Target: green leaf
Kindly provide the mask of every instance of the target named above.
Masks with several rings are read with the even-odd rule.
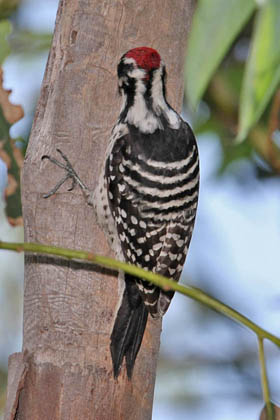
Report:
[[[20,4],[21,0],[0,0],[0,19],[6,18],[10,16],[15,10],[18,6]]]
[[[2,64],[5,58],[9,55],[10,51],[10,47],[7,41],[7,36],[11,33],[12,29],[12,27],[11,23],[7,20],[2,20],[4,21],[0,21],[0,65]]]
[[[241,141],[245,139],[249,131],[260,117],[265,109],[275,90],[280,81],[280,0],[270,0],[259,10],[255,25],[249,58],[246,66],[244,80],[242,88],[239,115],[239,126],[237,139]]]
[[[186,93],[192,107],[195,108],[203,95],[208,84],[213,74],[223,58],[234,39],[243,27],[256,8],[256,4],[255,0],[200,0],[196,11],[194,15],[191,31],[188,43],[188,51],[186,65],[185,79]]]

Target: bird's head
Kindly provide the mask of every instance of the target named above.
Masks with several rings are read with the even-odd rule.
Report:
[[[153,79],[155,72],[160,72],[162,76],[164,72],[164,67],[163,63],[159,54],[155,49],[148,47],[140,47],[129,50],[122,56],[118,66],[118,72],[119,84],[120,90],[134,87],[137,80],[140,80],[146,84],[151,83]]]
[[[152,133],[159,129],[163,129],[164,125],[177,129],[180,124],[180,120],[175,111],[171,109],[166,100],[165,91],[166,73],[164,64],[159,54],[155,49],[148,47],[139,47],[130,50],[121,57],[118,67],[119,91],[123,98],[123,102],[120,114],[119,121],[124,122],[136,127],[143,133]]]

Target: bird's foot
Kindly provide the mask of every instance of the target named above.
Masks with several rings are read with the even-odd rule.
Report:
[[[42,156],[41,160],[47,159],[54,164],[59,167],[65,170],[66,172],[65,176],[56,184],[54,188],[49,191],[49,192],[43,195],[43,198],[48,198],[56,193],[59,189],[68,179],[72,179],[72,184],[68,191],[72,191],[75,187],[78,184],[87,198],[90,194],[90,192],[86,185],[83,183],[77,174],[72,165],[65,154],[59,149],[56,149],[57,151],[61,156],[65,163],[63,163],[48,155],[46,155]]]

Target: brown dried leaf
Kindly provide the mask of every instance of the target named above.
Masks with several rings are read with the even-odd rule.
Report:
[[[15,194],[16,191],[18,186],[18,182],[17,181],[14,177],[14,176],[8,173],[8,184],[5,190],[5,197],[7,197],[11,195]]]
[[[9,100],[10,90],[5,90],[2,85],[3,83],[3,73],[0,67],[0,157],[6,164],[8,171],[8,184],[5,190],[6,208],[6,213],[9,221],[13,226],[22,224],[20,190],[20,171],[23,165],[23,154],[21,150],[15,146],[14,142],[9,135],[9,130],[12,124],[16,122],[24,116],[22,106],[11,104]]]
[[[0,67],[0,105],[2,109],[2,111],[6,120],[9,124],[13,124],[23,118],[24,114],[22,107],[19,105],[15,105],[9,102],[9,96],[11,92],[11,90],[5,90],[3,87],[3,71]]]
[[[275,404],[271,403],[272,407],[273,405],[274,412],[274,416],[275,416],[274,420],[280,420],[280,407],[276,406]],[[264,406],[261,413],[260,418],[260,420],[268,420],[267,411],[266,406]]]
[[[14,227],[19,226],[23,226],[23,218],[21,215],[20,217],[14,218],[11,217],[7,217],[8,221],[10,224],[10,225]]]

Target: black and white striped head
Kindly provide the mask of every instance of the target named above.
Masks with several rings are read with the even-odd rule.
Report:
[[[176,129],[180,126],[180,120],[176,113],[169,105],[166,100],[165,93],[165,81],[166,75],[165,66],[159,54],[155,49],[147,47],[139,47],[130,50],[122,56],[118,66],[119,90],[123,97],[123,103],[119,119],[119,122],[127,123],[136,127],[143,133],[152,133],[159,129],[163,129],[166,124],[170,127]]]
[[[130,50],[123,55],[119,63],[118,68],[119,88],[128,94],[135,90],[137,81],[141,82],[141,83],[145,89],[151,89],[154,79],[160,79],[160,81],[164,86],[165,70],[165,66],[159,54],[155,49],[148,47],[139,47]]]

